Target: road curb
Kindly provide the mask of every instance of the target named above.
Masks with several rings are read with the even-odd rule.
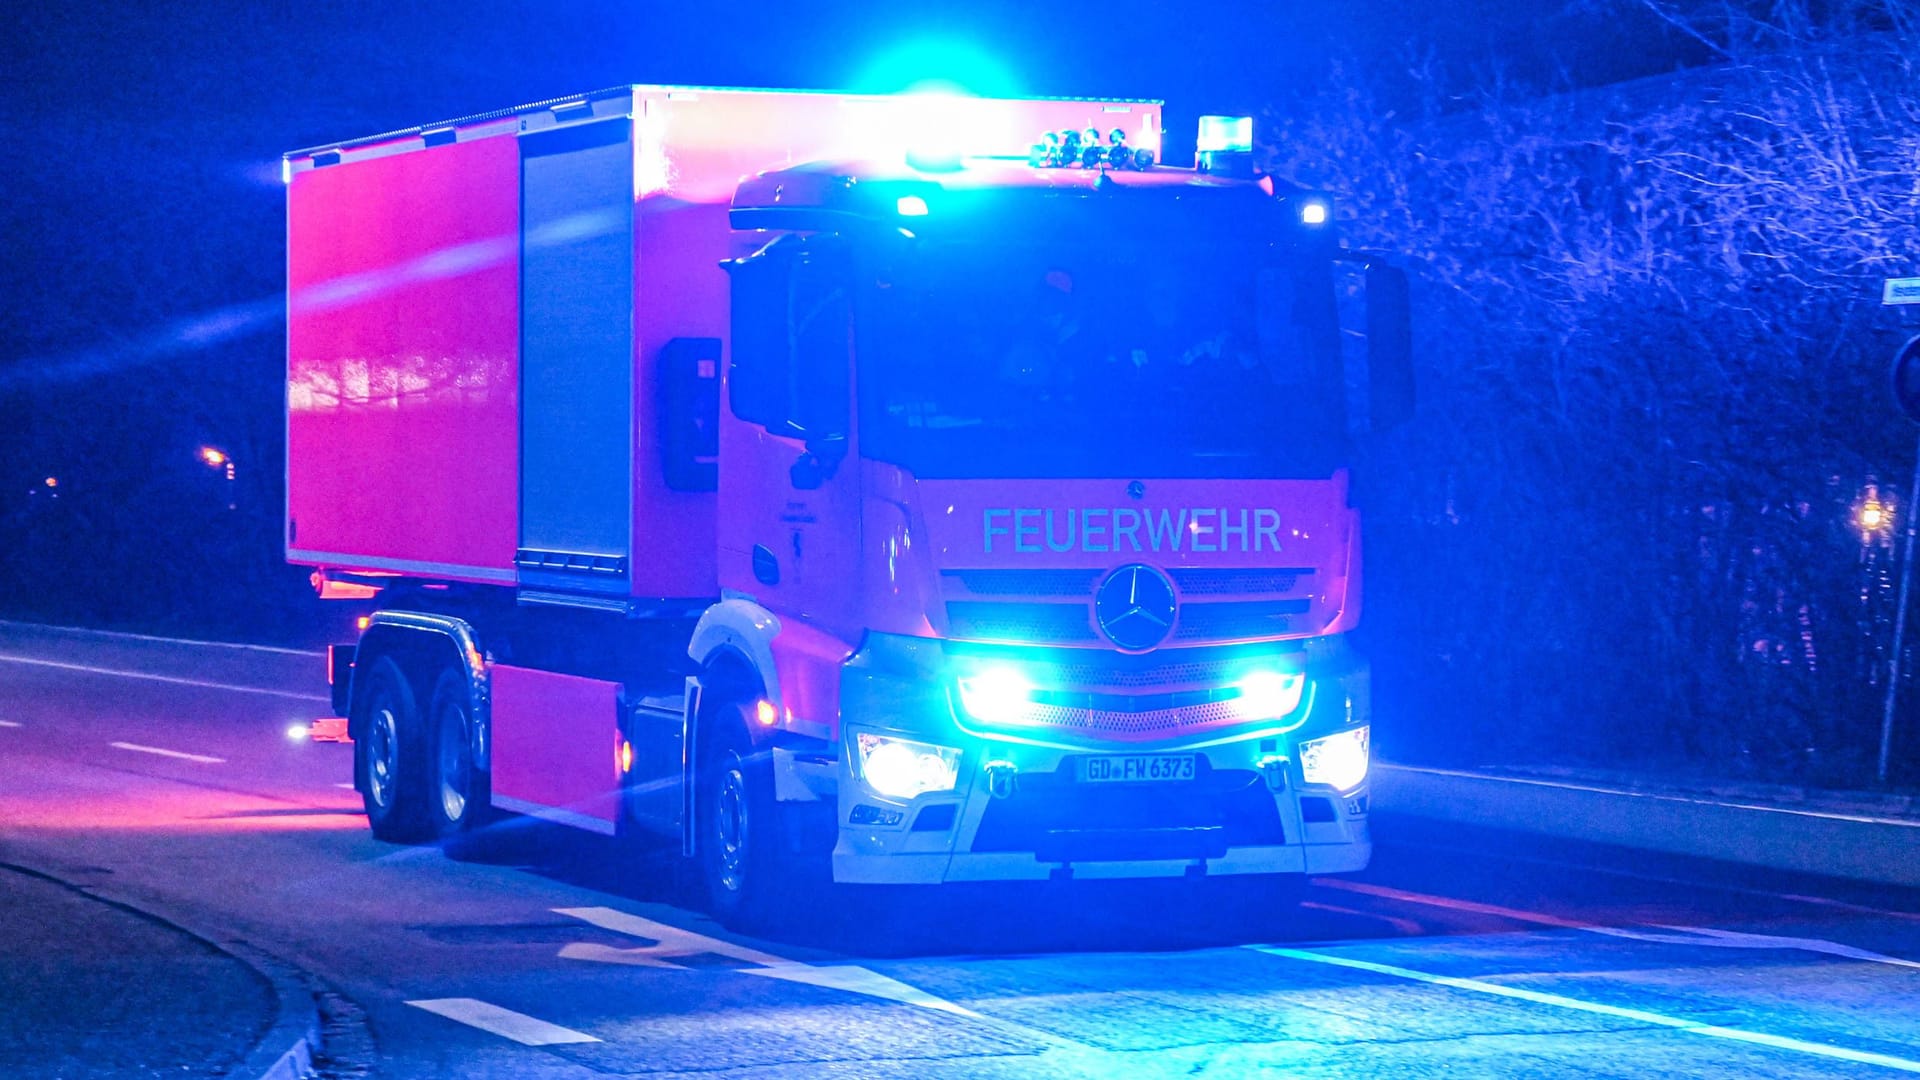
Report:
[[[278,1014],[272,1026],[242,1062],[227,1074],[227,1080],[304,1080],[314,1074],[314,1057],[322,1046],[321,1021],[314,992],[304,976],[296,970],[249,947],[235,943],[222,944],[215,941],[214,946],[248,964],[269,981],[278,1003]]]
[[[36,877],[181,933],[242,964],[268,984],[276,1002],[274,1022],[236,1066],[225,1074],[226,1080],[305,1080],[314,1074],[313,1061],[322,1044],[321,1018],[311,982],[299,969],[231,935],[216,933],[145,898],[133,898],[97,884],[72,880],[58,871],[17,861],[17,856],[10,852],[0,868]]]
[[[1897,886],[1920,887],[1920,819],[1764,804],[1674,793],[1639,791],[1588,783],[1379,763],[1374,770],[1373,801],[1376,810],[1439,821],[1516,831]]]

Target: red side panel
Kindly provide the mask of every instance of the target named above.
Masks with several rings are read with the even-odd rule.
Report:
[[[618,684],[496,664],[491,670],[492,802],[505,809],[535,815],[611,834],[618,803],[615,740],[617,734]]]
[[[512,581],[517,536],[519,213],[517,146],[512,138],[487,138],[298,172],[289,190],[288,558],[293,561],[352,568],[397,570],[467,580]]]

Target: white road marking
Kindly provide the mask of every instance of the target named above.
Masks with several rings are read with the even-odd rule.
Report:
[[[302,656],[325,656],[325,651],[294,649],[243,643],[205,641],[107,631],[83,628],[0,620],[0,628],[45,631],[71,635],[206,647],[221,648]]]
[[[569,945],[560,953],[562,957],[668,968],[680,968],[672,960],[700,954],[712,954],[752,964],[767,966],[785,965],[795,962],[738,944],[710,937],[607,907],[553,908],[556,913],[579,919],[596,926],[631,936],[654,939],[658,944],[634,949],[615,949],[605,946]],[[603,954],[617,954],[618,960]]]
[[[1498,917],[1524,923],[1578,931],[1648,943],[1699,947],[1795,950],[1920,970],[1920,962],[1873,952],[1826,940],[1729,931],[1706,927],[1658,926],[1667,933],[1578,922],[1552,915],[1458,899],[1405,891],[1366,883],[1315,878],[1316,885],[1415,904]]]
[[[866,968],[853,965],[818,966],[794,963],[780,966],[738,969],[743,973],[838,990],[907,1004],[975,1019],[984,1019],[980,1015],[961,1006]]]
[[[184,752],[123,742],[114,742],[109,744],[112,748],[144,753],[176,759],[211,764],[225,763],[226,759],[218,757]]]
[[[18,722],[4,720],[0,720],[0,728],[19,728],[23,726]]]
[[[409,1000],[407,1004],[529,1046],[536,1046],[601,1042],[595,1037],[473,998]]]
[[[1422,927],[1415,921],[1383,914],[1312,901],[1300,901],[1299,907],[1366,919],[1387,924],[1399,933],[1410,936],[1420,936],[1424,932]]]
[[[1608,795],[1649,801],[1685,804],[1856,823],[1891,825],[1908,828],[1920,828],[1920,823],[1908,818],[1885,817],[1727,801],[1716,799],[1638,791],[1536,778],[1509,776],[1488,776],[1484,774],[1417,766],[1391,765],[1390,768],[1402,771],[1476,780],[1494,780],[1502,783]]]
[[[1797,1052],[1838,1061],[1873,1065],[1905,1072],[1920,1073],[1920,1061],[1749,1030],[1729,1028],[1643,1010],[1620,1007],[1476,979],[1445,976],[1324,953],[1269,946],[1247,946],[1257,951],[1295,960],[1335,966],[1503,998],[1607,1016],[1722,1039]]]
[[[735,969],[741,973],[839,990],[982,1020],[979,1014],[910,985],[857,965],[811,965],[606,907],[554,908],[555,913],[577,918],[604,929],[654,940],[654,945],[625,950],[600,944],[577,943],[564,946],[558,955],[570,959],[671,969],[684,968],[672,960],[703,954],[717,955],[755,966]]]
[[[0,662],[10,663],[156,682],[271,696],[296,700],[316,702],[329,702],[330,697],[292,691],[255,687],[180,677],[62,662],[9,654],[0,654]]]
[[[337,788],[349,790],[355,790],[355,784],[350,782],[341,782],[334,785]]]

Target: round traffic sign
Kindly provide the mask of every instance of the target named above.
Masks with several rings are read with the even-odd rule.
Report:
[[[1896,404],[1912,420],[1920,423],[1920,336],[1916,336],[1905,344],[1895,356],[1892,368],[1892,389]]]

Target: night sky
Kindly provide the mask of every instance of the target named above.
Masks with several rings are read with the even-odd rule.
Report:
[[[1152,0],[1049,4],[980,0],[969,3],[878,5],[576,3],[479,5],[430,0],[406,4],[8,5],[0,79],[16,134],[0,150],[0,229],[9,249],[0,277],[11,311],[0,331],[0,364],[144,340],[167,321],[273,295],[280,286],[278,154],[292,148],[629,82],[894,90],[912,76],[960,78],[984,92],[1164,98],[1177,132],[1198,112],[1254,111],[1344,56],[1391,72],[1431,57],[1458,69],[1462,86],[1492,73],[1540,82],[1617,79],[1673,62],[1645,45],[1652,31],[1637,4],[1540,20],[1533,6],[1482,0],[1443,4],[1222,2],[1173,5]]]

